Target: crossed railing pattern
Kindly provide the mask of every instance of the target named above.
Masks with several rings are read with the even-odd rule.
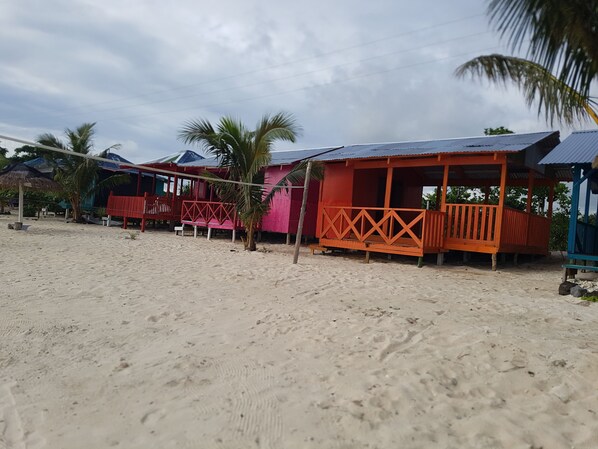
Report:
[[[378,240],[388,245],[393,245],[406,238],[412,244],[420,248],[424,246],[424,221],[427,213],[432,211],[415,209],[365,208],[346,207],[324,206],[322,210],[321,237],[340,240],[349,239],[364,242],[371,240]]]
[[[236,208],[234,203],[229,203],[202,201],[183,201],[182,205],[181,218],[181,222],[190,222],[202,226],[221,225],[229,223],[236,228],[243,227],[237,216]]]

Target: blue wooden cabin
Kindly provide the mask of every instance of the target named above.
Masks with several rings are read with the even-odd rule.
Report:
[[[566,280],[571,270],[598,271],[598,130],[575,131],[551,151],[540,163],[552,169],[558,179],[572,181],[571,194],[571,210],[568,235],[568,244],[567,251],[568,263],[562,265],[565,269],[562,280]]]

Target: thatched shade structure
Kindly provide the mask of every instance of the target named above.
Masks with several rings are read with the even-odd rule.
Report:
[[[43,173],[22,163],[12,164],[0,171],[0,187],[5,188],[18,189],[19,193],[19,205],[18,222],[23,223],[23,193],[25,188],[34,190],[57,191],[61,189],[60,185]]]

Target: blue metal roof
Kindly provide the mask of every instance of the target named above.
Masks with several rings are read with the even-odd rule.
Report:
[[[172,163],[179,164],[184,164],[202,160],[205,158],[194,151],[188,150],[183,150],[178,152],[170,154],[161,158],[146,162],[144,164]]]
[[[518,152],[526,149],[546,139],[554,139],[558,144],[558,131],[543,132],[520,134],[506,134],[502,135],[421,141],[356,145],[346,146],[319,156],[314,159],[325,161],[329,161],[353,159],[380,158],[399,156],[422,156],[452,153],[511,152]]]
[[[318,159],[319,156],[339,148],[340,147],[328,147],[324,148],[282,151],[275,151],[271,152],[272,158],[269,166],[286,165],[292,164],[307,159],[314,158]],[[178,165],[185,166],[212,167],[218,167],[219,165],[217,158],[208,158],[187,163],[182,163]]]
[[[540,162],[540,164],[547,165],[557,164],[568,165],[587,163],[591,163],[598,154],[598,130],[589,130],[585,131],[578,131],[574,132],[558,145],[545,157]]]

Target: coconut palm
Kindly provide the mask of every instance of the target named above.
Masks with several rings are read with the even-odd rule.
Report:
[[[129,181],[129,176],[122,174],[113,175],[99,182],[99,165],[97,161],[79,156],[65,156],[61,154],[47,156],[55,167],[55,180],[61,185],[63,192],[70,203],[72,208],[74,221],[81,221],[82,202],[91,195],[103,189],[112,187]],[[82,155],[91,155],[93,150],[93,138],[95,133],[94,129],[95,123],[85,123],[74,130],[66,129],[65,134],[68,140],[63,142],[53,135],[48,133],[40,135],[36,140],[41,144],[70,151]],[[109,151],[120,146],[114,145],[96,155],[104,158]]]
[[[247,231],[246,249],[252,251],[256,249],[254,233],[262,218],[269,211],[272,200],[277,192],[289,185],[300,181],[305,175],[306,163],[299,164],[295,167],[272,188],[264,186],[265,178],[264,168],[270,163],[272,147],[275,141],[281,140],[295,142],[300,130],[293,116],[285,113],[263,116],[254,130],[250,130],[241,122],[230,117],[222,117],[215,128],[209,121],[201,119],[187,122],[179,133],[179,138],[187,144],[200,144],[205,152],[217,158],[220,166],[227,173],[222,177],[210,172],[206,173],[222,201],[235,203],[237,212]],[[320,166],[311,168],[315,178],[321,177],[322,170]],[[224,183],[223,179],[238,181],[240,184]]]
[[[592,82],[598,80],[598,8],[595,1],[581,0],[491,0],[487,12],[502,37],[506,37],[512,50],[517,51],[529,42],[526,59],[496,54],[478,57],[457,68],[457,76],[471,75],[488,78],[492,81],[504,83],[511,80],[523,90],[528,105],[537,100],[539,115],[543,111],[548,122],[558,121],[571,125],[577,120],[591,118],[598,123],[598,116],[594,109],[597,103],[590,94]]]

